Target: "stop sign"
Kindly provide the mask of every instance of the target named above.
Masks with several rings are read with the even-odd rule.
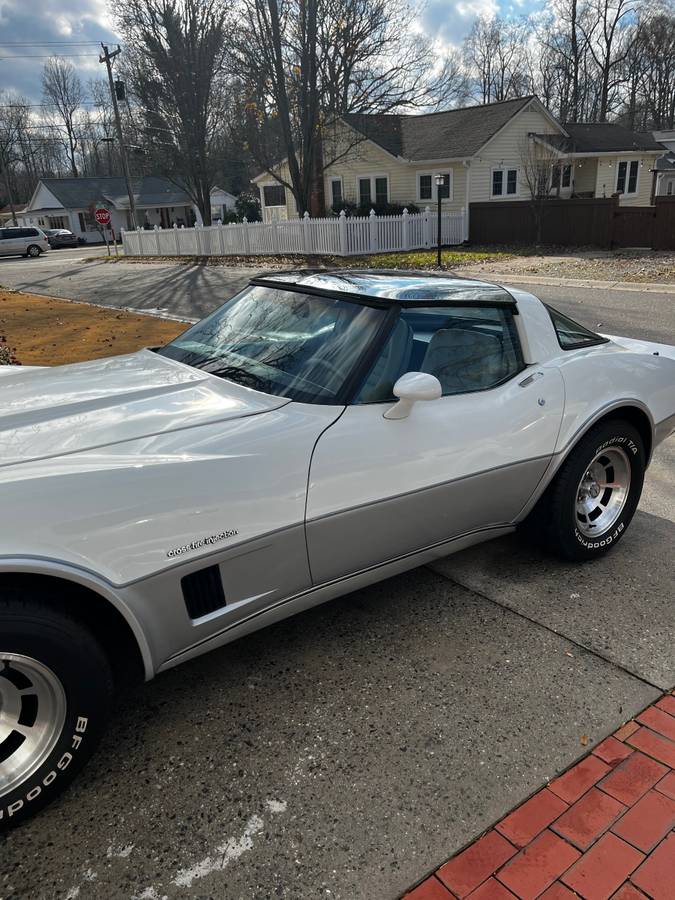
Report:
[[[98,207],[100,208],[96,208],[94,215],[97,223],[102,226],[106,226],[110,224],[111,220],[111,215],[109,210],[103,207]]]

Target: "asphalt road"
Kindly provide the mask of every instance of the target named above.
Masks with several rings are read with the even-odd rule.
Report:
[[[123,262],[111,264],[100,262],[101,247],[78,250],[53,251],[37,260],[18,258],[0,258],[0,285],[53,296],[188,318],[201,318],[247,284],[250,278],[262,270],[188,264]],[[666,293],[568,288],[516,284],[534,293],[590,327],[631,337],[675,343],[675,295]]]
[[[391,900],[576,758],[615,728],[675,683],[673,576],[672,550],[675,543],[675,440],[661,447],[650,470],[640,510],[621,545],[599,562],[580,567],[551,561],[516,537],[481,546],[325,605],[167,673],[121,701],[101,750],[68,794],[33,821],[0,840],[0,900],[160,898]],[[252,272],[201,267],[79,264],[66,259],[0,262],[0,284],[120,306],[166,310],[175,315],[201,316],[243,284]],[[675,296],[529,288],[595,328],[670,342],[675,340]]]

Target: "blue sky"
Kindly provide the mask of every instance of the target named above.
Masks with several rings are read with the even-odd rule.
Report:
[[[90,78],[105,76],[104,68],[98,63],[97,54],[100,47],[93,43],[74,46],[58,46],[52,42],[117,41],[107,0],[0,0],[0,88],[25,94],[34,104],[41,100],[40,75],[45,58],[32,58],[59,52],[63,55],[84,54],[71,59],[85,84]],[[477,14],[499,12],[504,15],[523,15],[542,5],[538,0],[428,0],[420,18],[420,24],[427,33],[447,44],[458,44],[470,28],[473,20]]]

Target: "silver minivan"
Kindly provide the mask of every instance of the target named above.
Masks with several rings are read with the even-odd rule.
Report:
[[[41,229],[31,226],[21,226],[17,227],[6,227],[0,228],[0,256],[22,255],[34,258],[49,250],[48,238]]]

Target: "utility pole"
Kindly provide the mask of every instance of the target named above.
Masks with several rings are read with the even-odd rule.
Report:
[[[121,50],[118,44],[116,50],[111,53],[106,45],[102,43],[103,54],[99,58],[99,63],[106,63],[109,84],[122,162],[124,176],[126,184],[130,207],[130,217],[133,230],[137,228],[137,222],[135,202],[131,182],[128,161],[126,153],[119,110],[112,72],[111,60],[120,54]]]
[[[10,184],[8,167],[5,156],[4,150],[0,147],[0,164],[2,165],[3,179],[4,182],[14,226],[18,225],[13,197]]]

